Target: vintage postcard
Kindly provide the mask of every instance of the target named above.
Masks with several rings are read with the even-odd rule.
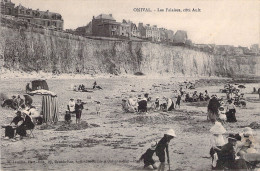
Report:
[[[1,170],[76,170],[99,171],[156,170],[160,171],[179,170],[191,171],[198,170],[260,170],[260,164],[260,27],[260,0],[227,0],[204,0],[200,1],[190,0],[51,0],[1,0],[0,51],[1,89],[0,93],[1,105],[0,109],[1,117]]]

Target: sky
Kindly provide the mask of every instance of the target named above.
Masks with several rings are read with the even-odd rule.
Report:
[[[64,20],[64,29],[75,29],[78,27],[86,25],[91,21],[93,16],[97,16],[102,13],[105,14],[112,14],[115,19],[121,23],[123,19],[130,20],[137,24],[141,22],[145,24],[156,25],[164,28],[173,30],[175,32],[178,30],[183,30],[187,31],[189,39],[191,39],[193,43],[244,46],[249,46],[256,43],[260,44],[260,0],[200,0],[202,1],[194,0],[10,0],[17,5],[21,4],[22,5],[34,9],[38,9],[43,11],[48,10],[52,12],[56,12],[61,14]],[[137,12],[136,8],[149,8],[151,12]],[[183,12],[167,12],[165,8],[172,9],[179,9]],[[188,8],[192,11],[193,7],[195,9],[200,9],[200,12],[189,12],[183,10]],[[159,12],[157,8],[164,9],[164,12]]]

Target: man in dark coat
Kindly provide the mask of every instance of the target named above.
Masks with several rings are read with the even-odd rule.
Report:
[[[220,106],[220,104],[218,100],[217,99],[216,95],[213,95],[209,102],[208,107],[208,116],[210,120],[210,121],[214,123],[218,117],[218,109]]]
[[[226,169],[236,169],[234,170],[243,169],[247,170],[247,166],[245,160],[241,159],[236,160],[236,152],[235,148],[236,144],[239,139],[241,140],[241,138],[238,134],[236,135],[230,134],[228,138],[228,143],[223,146],[222,146],[221,150],[218,154],[219,159],[217,162],[217,163],[216,169],[221,169],[219,170]]]

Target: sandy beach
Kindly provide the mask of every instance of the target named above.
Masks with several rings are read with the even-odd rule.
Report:
[[[211,161],[209,153],[210,146],[209,141],[211,123],[207,121],[207,116],[206,111],[207,102],[181,102],[181,107],[171,112],[151,111],[146,114],[130,113],[123,113],[121,106],[121,100],[125,97],[142,95],[148,92],[154,101],[156,96],[163,97],[174,97],[173,91],[179,89],[179,85],[188,80],[196,83],[195,90],[199,92],[203,92],[208,89],[209,94],[216,94],[220,97],[225,98],[225,94],[219,92],[225,83],[232,80],[225,78],[208,78],[166,77],[130,76],[113,76],[109,75],[101,76],[87,76],[83,78],[80,76],[48,76],[44,75],[41,77],[37,76],[37,78],[47,78],[47,82],[51,91],[55,92],[58,96],[59,112],[59,122],[55,125],[46,125],[36,126],[34,132],[35,138],[26,138],[22,140],[14,142],[1,138],[1,170],[91,170],[143,170],[143,163],[136,163],[140,157],[150,146],[151,142],[160,140],[165,132],[170,128],[174,129],[177,135],[170,143],[170,161],[172,170],[211,170]],[[252,94],[253,87],[259,87],[259,83],[248,83],[243,91],[247,102],[246,108],[237,108],[237,123],[226,123],[224,126],[228,133],[237,133],[242,131],[243,127],[250,125],[253,122],[259,121],[260,101],[257,94]],[[35,76],[30,77],[26,76],[22,77],[18,74],[20,76],[9,78],[2,75],[1,84],[1,91],[9,95],[25,94],[25,87],[26,83],[33,80]],[[76,98],[80,98],[87,103],[84,107],[82,115],[82,121],[80,125],[75,125],[75,116],[72,117],[72,124],[69,126],[63,123],[66,107],[71,97]],[[83,84],[87,87],[92,87],[94,80],[104,89],[91,92],[76,92],[71,90],[71,84]],[[2,116],[0,122],[1,125],[8,124],[15,115],[15,111],[5,108],[0,108]],[[41,111],[41,96],[33,96],[33,104]],[[101,115],[97,116],[95,112],[95,100],[101,101]],[[154,158],[158,166],[159,162],[158,157],[154,154]],[[259,129],[254,129],[256,134],[260,135]],[[4,129],[1,129],[1,135],[4,136]],[[194,90],[185,90],[193,93]]]

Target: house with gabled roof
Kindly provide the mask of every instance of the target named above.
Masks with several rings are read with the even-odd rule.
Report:
[[[108,14],[101,14],[96,17],[93,16],[92,23],[92,35],[94,36],[109,37],[120,36],[120,29],[121,23],[117,22],[116,21],[113,17],[112,14],[106,15]]]
[[[40,11],[39,9],[35,10],[28,8],[25,7],[20,4],[19,5],[15,7],[15,4],[10,1],[12,0],[1,0],[1,13],[5,15],[11,16],[17,19],[25,21],[33,25],[35,25],[47,28],[58,30],[63,30],[63,26],[64,22],[61,15],[59,13],[49,12],[49,10],[45,11]]]

